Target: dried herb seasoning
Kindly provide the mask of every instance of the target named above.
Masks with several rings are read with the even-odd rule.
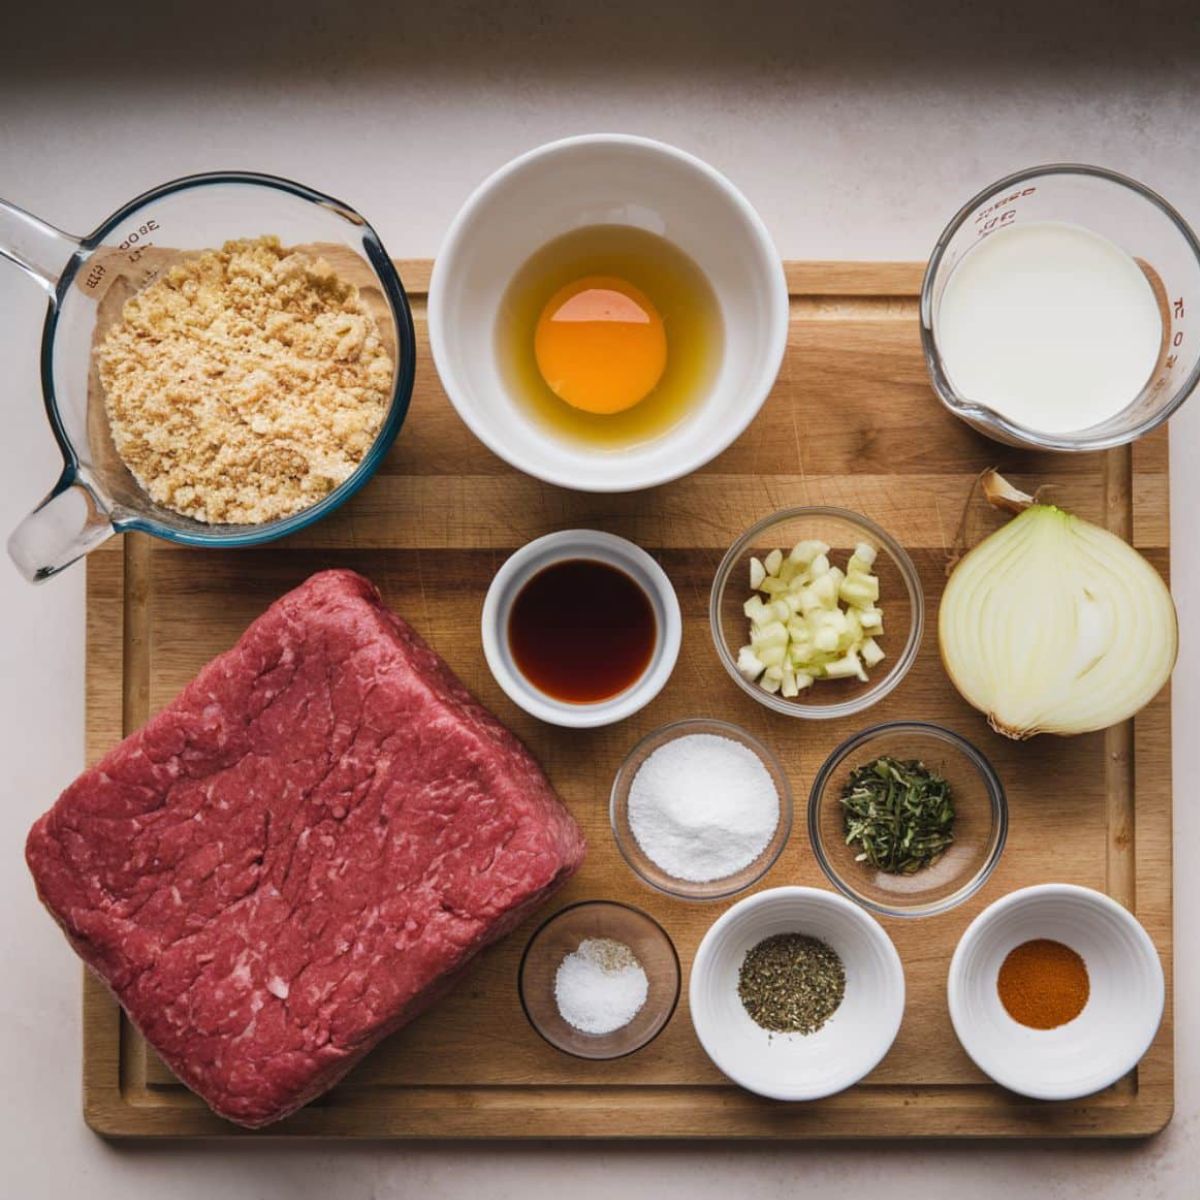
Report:
[[[892,874],[911,874],[931,864],[952,844],[955,815],[953,792],[946,780],[917,760],[900,760],[885,755],[852,771],[840,800],[844,810],[846,845],[861,847],[855,861],[866,862],[874,868]]]
[[[738,995],[746,1011],[757,1024],[771,1032],[811,1034],[821,1028],[843,1002],[845,988],[845,971],[841,959],[827,944],[816,938],[796,933],[784,933],[766,938],[748,951],[739,970]]]

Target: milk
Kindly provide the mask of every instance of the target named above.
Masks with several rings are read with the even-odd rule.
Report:
[[[1085,228],[1057,221],[1010,225],[991,234],[965,255],[948,280],[935,321],[935,334],[946,373],[959,397],[985,406],[1017,424],[1038,432],[1061,434],[1086,429],[1116,415],[1136,398],[1157,365],[1163,334],[1160,311],[1149,282],[1134,260],[1107,239]]]

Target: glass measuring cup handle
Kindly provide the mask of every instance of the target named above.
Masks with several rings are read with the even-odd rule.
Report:
[[[116,532],[108,512],[81,468],[68,464],[51,494],[14,530],[7,543],[9,555],[26,578],[35,581],[46,580]],[[58,303],[57,289],[60,276],[80,247],[79,241],[9,202],[0,199],[0,256],[18,265],[48,293],[52,306]]]
[[[81,246],[78,240],[7,201],[0,199],[0,256],[13,262],[25,271],[47,291],[53,301],[56,297],[57,284],[62,271]]]
[[[32,513],[25,517],[9,537],[7,544],[9,556],[24,576],[32,582],[40,582],[51,577],[83,556],[114,534],[116,530],[109,513],[81,469],[68,466],[52,491]]]

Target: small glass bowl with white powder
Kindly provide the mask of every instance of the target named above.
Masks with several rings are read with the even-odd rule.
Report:
[[[628,864],[643,881],[661,892],[684,899],[711,900],[732,896],[757,882],[778,859],[792,828],[792,797],[785,771],[770,750],[742,728],[720,720],[695,718],[671,724],[654,731],[635,746],[617,772],[611,795],[610,816],[616,844]]]
[[[521,1003],[534,1030],[555,1048],[578,1057],[596,1060],[618,1058],[643,1048],[661,1032],[675,1011],[681,988],[680,964],[672,941],[660,925],[646,913],[627,905],[606,900],[577,903],[556,913],[534,933],[526,949],[518,972]]]

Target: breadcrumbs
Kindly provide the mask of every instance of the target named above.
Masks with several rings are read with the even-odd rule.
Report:
[[[234,241],[179,263],[129,300],[96,353],[114,447],[152,500],[202,522],[254,524],[281,518],[314,504],[350,476],[367,453],[383,421],[391,396],[394,365],[357,287],[339,278],[325,260],[282,248],[276,237]]]

